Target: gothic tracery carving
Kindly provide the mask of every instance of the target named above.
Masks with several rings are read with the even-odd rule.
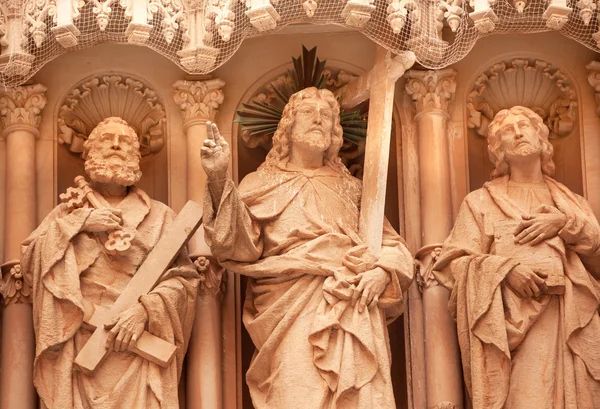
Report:
[[[550,129],[550,138],[567,136],[572,132],[577,115],[577,102],[575,91],[564,74],[559,69],[544,61],[520,58],[510,60],[497,63],[488,68],[477,79],[467,97],[468,124],[480,137],[487,137],[487,127],[495,115],[501,110],[517,105],[529,107],[541,116]]]
[[[164,125],[166,118],[165,110],[155,91],[141,81],[125,75],[99,75],[78,84],[69,93],[60,109],[58,117],[58,142],[68,148],[71,152],[78,153],[82,152],[83,143],[90,132],[97,124],[105,118],[113,116],[121,117],[131,125],[136,131],[140,140],[142,155],[159,152],[164,143]]]

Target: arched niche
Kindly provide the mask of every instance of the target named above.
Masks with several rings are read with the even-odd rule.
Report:
[[[111,116],[117,116],[126,120],[135,130],[140,140],[142,158],[140,165],[143,176],[136,186],[140,187],[152,198],[168,204],[168,168],[166,142],[166,113],[164,100],[154,88],[144,80],[128,73],[111,71],[92,75],[80,80],[68,89],[58,104],[55,119],[55,133],[58,146],[56,152],[57,194],[63,193],[70,186],[77,175],[85,175],[84,161],[81,157],[84,142],[93,128],[102,120]]]
[[[489,158],[487,148],[487,127],[495,115],[501,110],[517,105],[528,107],[540,115],[550,130],[550,141],[554,147],[554,161],[556,165],[555,179],[579,194],[584,195],[584,183],[582,150],[582,139],[580,123],[581,114],[575,81],[556,65],[538,58],[517,57],[499,60],[482,71],[473,83],[469,85],[466,97],[466,116],[465,123],[467,128],[469,179],[471,191],[479,188],[488,180],[494,167]]]
[[[394,105],[386,197],[385,215],[395,229],[403,235],[405,230],[404,225],[403,180],[402,158],[400,115],[396,105]],[[254,171],[262,164],[270,148],[270,143],[247,142],[239,124],[233,123],[232,130],[233,173],[235,181],[240,182],[245,176]],[[392,379],[397,407],[408,407],[404,323],[404,314],[388,326],[390,344],[392,355]],[[271,90],[272,84],[283,80],[288,70],[293,70],[292,64],[285,64],[270,71],[256,80],[241,97],[236,106],[236,110],[243,109],[243,104],[251,102],[256,99],[263,100]],[[241,324],[241,355],[238,355],[237,362],[238,373],[241,373],[242,397],[242,408],[253,409],[245,377],[255,349],[250,336]],[[331,73],[330,81],[337,87],[341,87],[356,77],[365,73],[363,69],[341,61],[327,59],[326,69]],[[241,296],[236,319],[241,323],[241,312],[246,291],[246,277],[237,275]],[[359,167],[354,165],[362,166],[362,156],[352,157],[355,153],[349,153],[348,162],[354,175],[360,176]],[[368,104],[361,108],[368,110]]]

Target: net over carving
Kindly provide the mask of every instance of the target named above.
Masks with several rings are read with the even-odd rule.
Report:
[[[445,67],[463,58],[480,38],[487,35],[512,32],[527,33],[556,30],[594,50],[599,52],[600,36],[597,0],[317,0],[0,0],[0,73],[3,86],[13,86],[24,82],[49,61],[67,51],[81,49],[105,42],[145,45],[170,59],[191,74],[207,74],[227,61],[245,38],[267,34],[293,23],[334,24],[354,28],[396,54],[407,49],[414,51],[420,64],[432,69]]]

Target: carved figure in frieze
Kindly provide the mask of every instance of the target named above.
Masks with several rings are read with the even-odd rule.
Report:
[[[51,212],[22,245],[21,267],[32,277],[33,318],[36,337],[36,353],[34,367],[34,383],[44,408],[53,409],[153,409],[178,407],[178,383],[194,317],[199,275],[185,252],[166,257],[165,271],[151,291],[127,301],[126,294],[133,294],[147,276],[140,277],[150,251],[161,246],[160,239],[172,231],[170,226],[175,218],[174,212],[165,205],[149,198],[145,192],[133,185],[140,179],[140,143],[134,130],[122,118],[110,117],[99,123],[84,143],[85,169],[92,183],[78,176],[77,186],[61,196],[63,202]],[[98,333],[107,338],[88,353]],[[117,312],[112,308],[116,303],[125,307]],[[96,359],[94,368],[84,365],[91,360]],[[168,268],[173,257],[176,261]]]
[[[390,358],[386,322],[401,313],[403,291],[407,289],[413,278],[413,260],[402,239],[386,221],[383,236],[383,248],[379,256],[373,255],[358,233],[359,208],[362,191],[361,182],[350,175],[337,154],[343,142],[338,103],[331,91],[307,88],[292,95],[273,138],[273,146],[264,162],[257,171],[246,176],[237,189],[227,171],[230,159],[229,147],[214,124],[208,124],[208,137],[202,148],[202,162],[208,177],[204,215],[206,238],[220,264],[229,270],[249,277],[243,320],[257,350],[245,377],[256,409],[289,408],[395,408],[390,372]]]
[[[555,169],[552,146],[548,140],[549,131],[539,115],[527,108],[516,106],[499,112],[489,126],[488,149],[490,158],[495,165],[491,181],[465,197],[453,228],[433,268],[436,279],[451,291],[450,309],[457,322],[465,381],[475,409],[527,408],[532,409],[563,408],[600,408],[600,319],[598,312],[600,301],[600,228],[588,202],[552,178]]]

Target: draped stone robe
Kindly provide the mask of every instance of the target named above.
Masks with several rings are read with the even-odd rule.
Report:
[[[348,409],[395,408],[390,373],[390,357],[386,320],[396,317],[401,311],[403,290],[410,284],[413,274],[413,261],[402,240],[386,221],[383,238],[383,248],[379,257],[373,255],[357,234],[361,188],[360,182],[348,175],[341,175],[327,166],[316,170],[293,171],[264,164],[258,171],[247,176],[236,191],[231,181],[227,182],[220,202],[210,198],[216,196],[210,183],[207,187],[204,224],[208,243],[221,264],[231,271],[250,276],[243,316],[244,323],[257,348],[246,377],[254,405],[258,409],[307,409],[331,408]],[[379,307],[359,313],[351,304],[352,290],[345,280],[379,265],[389,273],[390,282],[379,300]]]
[[[36,336],[36,353],[34,365],[34,382],[43,406],[52,409],[178,409],[178,382],[194,319],[198,279],[197,273],[186,253],[182,253],[153,290],[139,299],[147,311],[149,319],[146,329],[151,333],[178,346],[175,357],[167,368],[162,368],[130,352],[111,352],[90,377],[74,368],[73,361],[91,334],[91,330],[83,326],[84,303],[91,303],[107,308],[113,304],[175,216],[174,212],[162,203],[151,200],[141,189],[131,188],[128,194],[115,208],[121,209],[124,227],[136,230],[130,249],[121,254],[109,255],[104,246],[107,233],[83,233],[82,229],[93,208],[87,207],[68,212],[65,203],[54,209],[22,245],[22,264],[24,271],[32,276],[34,325]],[[95,193],[98,199],[108,205],[99,194]]]
[[[600,408],[600,319],[598,315],[600,284],[581,260],[598,262],[600,242],[600,228],[587,201],[549,177],[540,185],[523,185],[511,183],[506,176],[486,183],[484,187],[467,195],[460,209],[453,231],[445,243],[433,271],[436,278],[451,291],[450,308],[456,319],[466,385],[472,399],[474,409],[587,409]],[[565,276],[565,295],[545,295],[538,298],[522,299],[504,283],[505,276],[520,262],[519,256],[509,257],[495,254],[499,226],[507,222],[520,222],[523,215],[532,213],[537,212],[562,212],[567,218],[567,223],[557,236],[535,246],[524,244],[526,257],[537,257],[541,267],[554,253]]]

